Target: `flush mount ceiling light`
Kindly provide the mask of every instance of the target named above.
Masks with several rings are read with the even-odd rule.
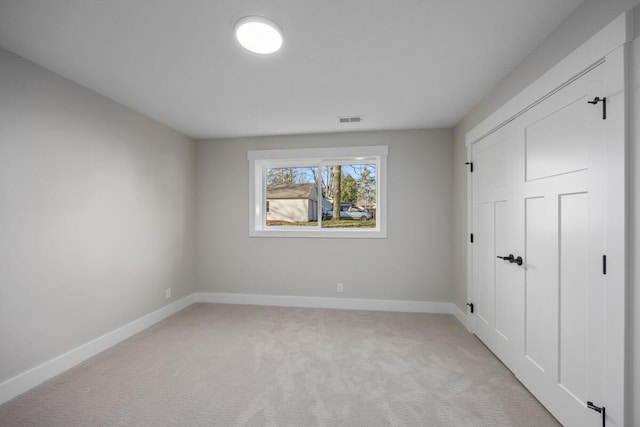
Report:
[[[260,54],[270,54],[279,50],[283,42],[282,33],[279,27],[271,21],[265,18],[257,16],[249,16],[241,19],[236,23],[235,28],[236,38],[243,47],[252,52]]]

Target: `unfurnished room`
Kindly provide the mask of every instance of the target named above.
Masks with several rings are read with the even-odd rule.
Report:
[[[363,0],[310,2],[286,0],[0,0],[0,426],[640,426],[640,225],[640,0]]]

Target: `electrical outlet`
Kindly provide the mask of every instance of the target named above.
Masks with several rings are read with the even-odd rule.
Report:
[[[165,299],[170,299],[171,297],[171,288],[167,288],[165,291]]]
[[[342,293],[344,289],[344,287],[343,283],[337,283],[337,291],[338,293]]]

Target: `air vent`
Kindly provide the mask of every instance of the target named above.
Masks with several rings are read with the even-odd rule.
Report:
[[[338,117],[339,123],[358,123],[362,121],[364,117],[360,116],[344,116],[342,117]]]

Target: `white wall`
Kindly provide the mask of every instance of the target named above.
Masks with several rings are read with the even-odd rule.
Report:
[[[420,130],[230,139],[199,141],[197,145],[197,289],[202,292],[358,298],[390,300],[451,301],[450,277],[452,182],[451,164],[452,150],[450,130]],[[259,149],[310,148],[359,145],[388,145],[388,239],[249,238],[248,218],[248,170],[247,151]],[[336,294],[336,282],[344,283],[344,294]]]
[[[624,12],[640,4],[640,0],[585,0],[567,20],[555,31],[533,52],[454,128],[454,210],[455,214],[453,227],[455,231],[453,246],[453,256],[461,262],[466,259],[466,217],[458,213],[466,210],[466,172],[462,164],[466,161],[465,134],[507,101],[517,94],[615,18]],[[640,123],[640,82],[640,42],[637,38],[632,46],[632,63],[629,70],[632,85],[631,102],[631,178],[633,186],[631,197],[631,226],[633,231],[630,280],[631,295],[630,300],[631,322],[633,338],[629,344],[628,360],[632,368],[630,377],[632,391],[628,407],[633,412],[630,425],[640,425],[640,315],[636,314],[640,309],[640,292],[638,286],[640,259],[640,228],[637,223],[640,210],[640,151],[638,147],[640,136],[637,123]],[[467,297],[466,273],[455,269],[452,278],[454,303],[463,309]],[[636,8],[636,32],[640,24],[638,17],[640,13]]]
[[[195,142],[174,131],[4,50],[0,52],[0,383],[165,305],[164,289],[172,287],[175,299],[193,292],[193,238]]]

